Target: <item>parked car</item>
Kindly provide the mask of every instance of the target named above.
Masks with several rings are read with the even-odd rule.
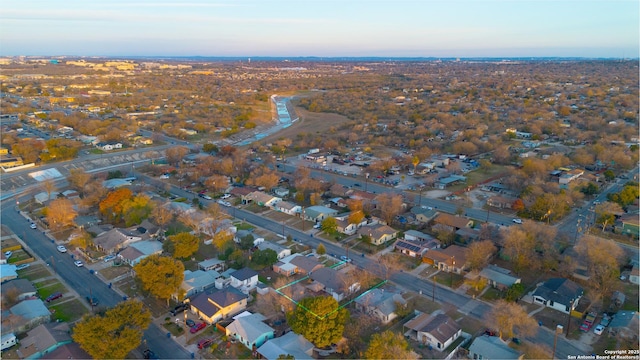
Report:
[[[195,325],[196,326],[191,327],[190,332],[191,333],[193,334],[205,328],[207,324],[205,322],[201,322]]]
[[[202,339],[197,343],[198,349],[203,349],[210,346],[213,342],[213,339],[207,338],[206,339]]]
[[[231,194],[225,194],[220,198],[225,199],[227,199],[231,197]]]
[[[31,223],[30,226],[31,229],[37,229],[37,225],[35,223]]]
[[[92,307],[94,306],[98,306],[99,303],[97,298],[96,297],[92,297],[88,296],[86,298],[89,303]]]
[[[512,218],[512,222],[518,224],[522,224],[522,220],[518,218],[514,218],[513,220]]]
[[[30,267],[30,264],[22,264],[17,266],[16,265],[16,270],[22,270],[27,268]]]
[[[84,265],[82,261],[78,260],[76,260],[75,262],[74,260],[74,265],[77,267],[83,267]]]
[[[601,324],[598,324],[594,329],[594,333],[597,335],[601,335],[606,327]]]
[[[66,247],[62,245],[58,245],[60,246],[57,246],[57,250],[62,253],[66,253],[67,251]]]
[[[188,309],[188,305],[183,303],[181,303],[174,307],[170,312],[173,316],[177,316],[176,315],[183,312],[187,309]]]
[[[340,256],[340,259],[343,261],[348,262],[348,263],[352,261],[351,259],[345,256]]]
[[[11,251],[6,251],[4,254],[7,259],[8,259],[12,256],[13,252]]]
[[[187,319],[186,321],[186,325],[190,327],[194,327],[196,325],[195,321],[191,319]]]
[[[103,258],[104,262],[108,262],[114,260],[116,257],[116,255],[110,254],[112,255],[107,255],[104,259]]]
[[[46,298],[46,302],[51,302],[57,299],[62,297],[64,295],[60,292],[57,292],[50,295],[50,296]]]
[[[143,355],[144,359],[158,359],[157,355],[151,350],[150,349],[146,349],[145,351],[144,349]]]
[[[204,199],[208,200],[212,200],[213,199],[209,196],[205,194],[199,194],[198,196]]]

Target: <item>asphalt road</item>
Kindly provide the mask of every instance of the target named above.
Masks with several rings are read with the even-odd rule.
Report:
[[[48,263],[58,276],[81,297],[80,301],[86,301],[86,296],[95,296],[99,302],[99,307],[113,307],[124,298],[110,288],[93,274],[85,267],[78,268],[73,264],[74,258],[68,253],[61,253],[57,251],[56,244],[39,229],[29,229],[29,221],[17,211],[11,203],[5,202],[2,207],[1,223],[7,226],[26,243],[37,256]],[[181,346],[166,336],[166,331],[162,330],[152,323],[145,332],[144,337],[149,347],[161,358],[174,359],[188,359],[192,355]]]

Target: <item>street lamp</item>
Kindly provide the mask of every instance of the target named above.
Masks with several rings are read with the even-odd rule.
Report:
[[[554,336],[554,340],[553,353],[551,358],[552,360],[555,359],[556,348],[557,342],[557,336],[563,332],[563,326],[558,324],[556,328]]]

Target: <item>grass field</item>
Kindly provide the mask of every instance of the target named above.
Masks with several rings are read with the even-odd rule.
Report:
[[[58,292],[64,293],[68,291],[68,290],[62,283],[56,282],[58,283],[53,284],[40,288],[39,287],[37,291],[41,299],[45,299],[52,294]]]
[[[52,276],[52,273],[45,266],[41,265],[32,265],[29,269],[29,271],[24,271],[21,275],[20,277],[32,281],[36,280],[50,276]]]
[[[88,313],[88,309],[77,299],[73,299],[75,300],[68,301],[55,305],[54,305],[49,308],[53,313],[53,319],[56,320],[68,322],[72,322],[80,319],[84,314]]]

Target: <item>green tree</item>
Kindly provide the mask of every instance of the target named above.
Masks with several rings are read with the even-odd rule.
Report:
[[[197,252],[199,248],[200,240],[197,236],[187,232],[183,232],[170,236],[167,238],[173,245],[173,250],[172,254],[174,258],[187,258]]]
[[[365,359],[418,359],[417,354],[413,352],[403,335],[399,333],[395,333],[388,330],[381,333],[376,333],[372,336],[365,354]]]
[[[213,153],[218,151],[218,147],[214,144],[212,143],[206,143],[205,145],[204,143],[202,150],[206,153]]]
[[[330,232],[335,232],[337,228],[337,222],[335,218],[331,217],[326,217],[321,223],[321,229],[325,232],[332,233]]]
[[[524,294],[525,290],[524,285],[520,283],[515,283],[517,284],[512,284],[507,290],[506,294],[505,295],[505,300],[508,301],[513,302],[517,300]]]
[[[238,249],[234,250],[233,249],[228,258],[232,262],[231,267],[235,269],[240,269],[244,267],[248,264],[249,261],[245,254],[242,250]]]
[[[246,235],[240,238],[240,241],[238,245],[242,250],[247,250],[251,249],[254,245],[254,240],[255,240],[253,235],[249,233],[249,234]]]
[[[130,300],[125,302],[121,302],[113,308],[108,310],[102,315],[87,316],[75,325],[72,336],[74,341],[94,359],[124,359],[134,349],[140,345],[143,333],[151,322],[151,314],[140,301]]]
[[[326,250],[323,244],[321,243],[317,246],[316,252],[318,255],[322,255],[326,254]]]
[[[624,188],[618,193],[612,193],[608,194],[608,200],[617,203],[621,206],[625,207],[633,203],[639,196],[639,192],[638,183],[634,182],[630,182],[625,184]]]
[[[148,196],[141,194],[139,194],[134,197],[130,199],[125,200],[122,205],[122,216],[125,222],[126,226],[130,226],[140,224],[144,219],[148,218],[151,213],[153,209],[153,204]]]
[[[609,170],[604,171],[603,175],[604,175],[606,181],[613,181],[615,178],[615,174],[611,169],[607,169]]]
[[[346,322],[349,317],[349,312],[343,308],[339,308],[339,304],[333,297],[327,296],[319,297],[308,297],[301,300],[297,305],[295,309],[287,314],[287,320],[293,331],[304,336],[308,340],[318,347],[325,347],[338,342],[342,337]]]
[[[579,191],[586,195],[594,195],[598,193],[599,192],[599,188],[595,183],[591,182],[589,182],[589,183],[583,186]]]
[[[179,290],[181,284],[184,279],[184,266],[182,262],[168,257],[157,255],[153,255],[144,259],[133,268],[138,278],[141,282],[144,290],[149,292],[156,297],[160,299],[166,299],[168,304],[170,297]]]
[[[256,264],[262,266],[270,266],[274,264],[278,261],[277,254],[274,250],[270,249],[266,249],[264,250],[258,250],[254,252],[251,256],[251,261]]]

